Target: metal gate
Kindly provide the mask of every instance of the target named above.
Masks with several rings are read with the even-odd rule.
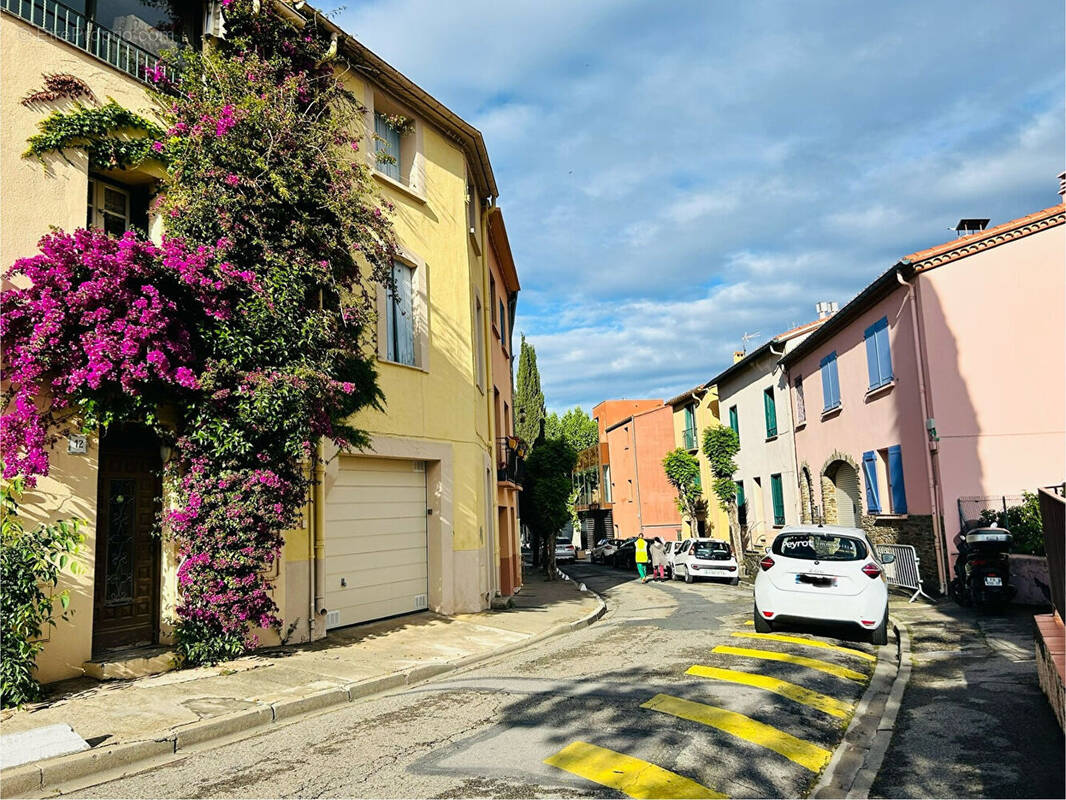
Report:
[[[888,544],[876,546],[880,553],[891,553],[895,557],[893,562],[889,564],[881,564],[890,585],[916,590],[908,602],[912,602],[920,595],[932,600],[923,590],[919,567],[920,560],[914,547],[909,545]]]

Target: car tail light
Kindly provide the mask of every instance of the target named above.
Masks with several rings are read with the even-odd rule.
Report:
[[[876,564],[869,562],[861,568],[863,572],[871,578],[876,578],[880,576],[881,572],[880,568]]]
[[[731,565],[726,568],[727,570],[732,572],[737,570],[737,567]]]
[[[763,611],[761,612],[765,618],[772,618],[775,612],[769,611]]]
[[[761,569],[765,571],[769,570],[775,563],[773,559],[767,554],[759,563]]]
[[[861,624],[865,626],[870,626],[875,624],[877,622],[874,620],[860,620]]]

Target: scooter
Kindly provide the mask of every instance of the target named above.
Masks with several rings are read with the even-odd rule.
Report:
[[[1001,606],[1010,600],[1016,592],[1016,588],[1010,585],[1009,553],[1013,537],[1008,530],[996,527],[975,529],[957,534],[954,540],[958,551],[955,563],[955,576],[949,586],[949,592],[960,605],[988,608]]]

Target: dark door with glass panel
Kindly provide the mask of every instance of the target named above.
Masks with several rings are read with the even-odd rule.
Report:
[[[150,434],[133,432],[105,438],[101,445],[98,485],[98,504],[93,632],[93,651],[152,644],[158,640],[160,549],[158,537],[153,535],[161,492],[159,446]]]

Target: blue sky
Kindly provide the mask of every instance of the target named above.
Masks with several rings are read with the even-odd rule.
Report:
[[[517,327],[535,345],[547,404],[554,411],[616,397],[669,397],[705,381],[728,364],[744,333],[761,332],[760,340],[814,318],[818,300],[845,302],[902,255],[947,240],[960,217],[990,217],[994,225],[1057,203],[1057,174],[1064,168],[1064,15],[1062,2],[825,2],[562,0],[373,0],[347,6],[335,19],[352,34],[484,132],[522,284]]]

